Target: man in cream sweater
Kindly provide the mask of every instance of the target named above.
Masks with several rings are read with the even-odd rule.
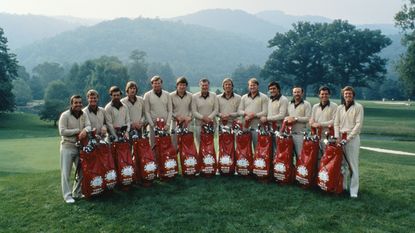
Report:
[[[87,131],[91,129],[89,120],[86,114],[83,113],[82,108],[82,97],[78,95],[75,95],[70,98],[70,109],[62,113],[59,120],[59,134],[61,135],[60,156],[61,178],[61,185],[64,201],[70,204],[75,202],[74,198],[79,198],[82,196],[81,191],[81,182],[82,176],[81,169],[77,169],[77,178],[72,191],[70,187],[70,177],[73,164],[76,167],[80,166],[80,157],[79,150],[75,144],[78,140],[86,137]]]
[[[144,125],[146,121],[145,119],[144,108],[144,101],[142,97],[138,96],[137,95],[138,88],[136,83],[133,81],[129,81],[126,85],[125,92],[126,90],[126,97],[122,98],[121,101],[128,108],[129,116],[131,124],[131,130],[138,130],[140,131]]]
[[[88,107],[87,105],[83,110],[84,114],[86,114],[87,115],[89,120],[90,120],[91,128],[96,130],[96,134],[99,138],[103,139],[105,138],[107,133],[107,129],[105,121],[105,109],[101,107],[98,106],[99,99],[99,95],[97,91],[93,89],[92,89],[87,92]]]
[[[111,97],[111,101],[105,106],[106,118],[105,116],[107,126],[109,131],[111,135],[117,138],[116,129],[127,125],[127,130],[124,135],[124,138],[128,139],[129,137],[128,133],[130,129],[130,120],[128,108],[120,101],[122,93],[119,87],[115,86],[112,86],[109,91]]]
[[[358,197],[359,181],[359,162],[360,136],[361,129],[362,129],[364,113],[363,106],[355,101],[355,91],[351,86],[347,86],[342,89],[342,95],[343,99],[342,104],[338,106],[334,122],[335,137],[337,137],[339,142],[343,133],[347,133],[346,143],[344,147],[345,161],[347,164],[351,170],[351,175],[348,169],[342,169],[346,171],[343,186],[347,190],[347,178],[350,177],[350,195],[353,199]]]

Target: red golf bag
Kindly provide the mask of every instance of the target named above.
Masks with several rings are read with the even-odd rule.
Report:
[[[104,172],[103,168],[100,162],[100,155],[98,150],[96,150],[97,140],[95,136],[95,131],[87,132],[87,138],[78,143],[81,146],[80,157],[81,166],[83,177],[81,184],[81,189],[84,196],[88,198],[94,195],[97,195],[103,192],[105,188],[104,177],[103,179]]]
[[[251,174],[252,170],[252,156],[253,158],[252,149],[252,137],[251,132],[249,126],[249,122],[246,123],[246,129],[242,129],[242,124],[239,122],[234,124],[234,131],[236,135],[236,152],[235,150],[236,167],[235,167],[237,174],[243,176],[247,176]]]
[[[257,179],[265,181],[270,177],[271,158],[272,150],[272,139],[271,130],[268,124],[262,123],[264,124],[259,125],[257,131],[258,135],[258,139],[253,160],[253,173]]]
[[[317,172],[318,164],[317,164],[320,145],[319,144],[321,136],[321,127],[317,129],[313,127],[311,129],[311,134],[304,136],[303,145],[301,153],[297,160],[296,165],[296,179],[302,187],[307,188],[312,187],[316,184],[315,180]],[[318,135],[317,133],[318,130]]]
[[[125,126],[121,128],[116,128],[117,136],[117,140],[112,143],[112,151],[116,167],[118,180],[119,184],[124,186],[128,186],[132,184],[136,179],[136,170],[135,163],[132,156],[131,149],[129,142],[123,137],[125,133],[127,128]]]
[[[216,173],[217,168],[216,155],[214,144],[214,126],[211,122],[210,124],[205,124],[201,126],[200,140],[199,157],[201,161],[200,166],[200,171],[201,175],[208,177],[214,176]]]
[[[104,184],[107,190],[111,190],[112,189],[116,186],[117,182],[117,175],[116,168],[113,155],[112,154],[111,148],[108,144],[104,143],[102,143],[97,145],[96,150],[99,151],[100,156],[100,160],[103,170]]]
[[[142,185],[146,186],[151,185],[153,181],[157,178],[157,165],[155,156],[152,150],[150,145],[148,136],[148,132],[143,133],[139,131],[134,130],[131,138],[133,142],[133,148],[136,165],[138,171],[137,174],[137,179]]]
[[[156,126],[154,130],[155,132],[155,152],[158,163],[158,172],[160,180],[166,180],[174,178],[178,173],[178,169],[177,156],[176,149],[173,147],[170,135],[164,128],[165,126],[165,121],[161,118],[156,118]]]
[[[235,172],[235,137],[232,131],[232,127],[226,126],[226,124],[221,124],[219,127],[219,152],[218,165],[218,169],[221,175],[233,175]]]
[[[292,125],[287,123],[284,121],[279,134],[276,135],[276,139],[277,149],[275,153],[273,162],[274,172],[274,176],[277,182],[281,184],[288,184],[294,182],[294,177],[295,171],[293,163],[293,148],[294,146],[292,137],[291,132]]]
[[[338,194],[342,193],[343,189],[343,175],[341,172],[341,168],[343,157],[343,149],[342,147],[345,143],[347,137],[346,133],[342,135],[342,143],[338,144],[335,137],[331,134],[328,139],[328,143],[327,144],[323,155],[320,162],[317,180],[317,184],[323,191],[330,192]]]
[[[194,137],[193,132],[188,131],[188,128],[184,128],[182,124],[177,124],[176,130],[180,158],[181,168],[181,174],[184,176],[194,176],[200,172],[200,166],[199,162],[198,155],[194,141]]]

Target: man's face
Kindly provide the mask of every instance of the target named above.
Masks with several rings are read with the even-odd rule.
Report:
[[[162,84],[161,80],[157,80],[152,82],[152,87],[155,92],[160,92],[162,88]]]
[[[82,103],[82,99],[80,98],[74,98],[71,104],[71,109],[76,112],[77,112],[81,111],[83,106]]]
[[[112,101],[115,102],[120,102],[121,96],[121,92],[112,92],[111,97]]]
[[[293,96],[295,100],[301,100],[301,99],[303,95],[302,89],[300,88],[293,88]]]
[[[254,94],[258,92],[258,86],[257,84],[253,82],[249,82],[248,87],[249,91]]]
[[[271,96],[275,96],[279,95],[280,92],[278,88],[276,87],[278,86],[270,86],[269,88],[269,92]]]
[[[343,96],[346,102],[349,103],[353,101],[354,97],[353,92],[349,90],[345,90],[347,91],[344,91]]]
[[[207,93],[209,90],[209,83],[207,82],[201,82],[200,84],[201,92],[203,93]]]
[[[130,98],[131,97],[135,96],[137,92],[137,88],[133,85],[129,87],[127,91],[127,94]]]
[[[321,90],[319,94],[320,102],[325,103],[327,103],[329,100],[330,96],[329,91],[325,90]]]
[[[186,91],[187,85],[184,83],[178,83],[176,88],[179,93],[184,93]]]
[[[88,98],[88,104],[92,107],[96,107],[98,104],[98,96],[96,95],[89,95]]]
[[[233,86],[231,81],[226,81],[223,85],[223,89],[225,93],[231,93],[233,90]]]

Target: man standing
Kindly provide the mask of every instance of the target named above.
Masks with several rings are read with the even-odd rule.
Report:
[[[131,130],[137,130],[141,131],[142,128],[145,123],[144,106],[144,102],[142,97],[136,95],[138,90],[137,84],[133,81],[129,81],[126,85],[125,91],[127,96],[121,99],[121,102],[128,108],[129,116],[131,124]]]
[[[109,89],[109,93],[111,97],[111,101],[105,106],[105,110],[106,114],[105,117],[108,129],[113,137],[117,138],[116,129],[127,125],[127,129],[124,135],[124,138],[128,139],[129,137],[128,133],[130,129],[130,120],[128,108],[120,101],[122,93],[119,87],[113,86]]]
[[[168,130],[170,128],[170,124],[172,117],[172,103],[170,95],[166,90],[162,90],[162,84],[163,82],[160,76],[155,76],[151,78],[152,90],[148,91],[144,96],[144,106],[146,119],[150,126],[150,145],[153,146],[155,145],[155,134],[154,130],[156,119],[160,118],[164,119],[165,123],[165,130]]]
[[[322,132],[321,136],[323,137],[328,130],[328,126],[333,126],[334,120],[338,105],[335,103],[330,101],[330,96],[331,92],[329,88],[325,86],[319,88],[319,95],[320,103],[315,104],[312,109],[311,117],[309,122],[310,126],[318,129],[320,127],[322,128]],[[320,140],[320,148],[319,159],[324,152],[325,148],[325,144],[323,140]]]
[[[204,124],[214,123],[214,119],[218,112],[218,102],[216,94],[212,92],[209,92],[209,85],[210,83],[208,79],[201,79],[199,82],[200,90],[202,91],[193,94],[192,101],[192,112],[195,119],[195,126],[194,131],[196,144],[196,148],[199,148],[200,142],[200,138],[201,126]]]
[[[192,94],[187,91],[188,82],[186,78],[182,76],[176,80],[176,91],[171,92],[170,94],[172,102],[172,115],[173,119],[172,124],[172,129],[176,128],[177,123],[181,124],[185,127],[189,128],[192,120],[192,111],[191,107],[192,99]],[[175,133],[172,138],[173,144],[177,150],[177,137]]]
[[[358,197],[359,181],[359,159],[360,137],[359,135],[361,131],[363,123],[364,111],[362,105],[354,101],[355,95],[354,89],[350,86],[347,86],[342,89],[342,98],[343,96],[342,104],[338,106],[334,122],[335,135],[338,139],[339,143],[343,133],[347,133],[346,143],[344,147],[344,152],[346,161],[348,165],[351,170],[351,174],[349,174],[348,169],[342,169],[347,171],[346,172],[343,184],[344,189],[347,189],[347,177],[351,176],[350,183],[350,195],[353,199]]]
[[[267,117],[261,117],[268,121],[274,125],[281,127],[282,123],[284,119],[287,115],[288,107],[288,99],[284,96],[281,93],[281,89],[279,83],[278,83],[274,81],[268,85],[268,89],[270,94],[270,99],[268,105],[268,112]],[[278,129],[273,129],[276,130]]]
[[[297,157],[300,155],[302,149],[303,139],[303,134],[307,129],[307,124],[309,121],[311,114],[311,106],[309,102],[303,99],[303,90],[301,87],[295,86],[292,91],[293,95],[293,98],[289,104],[288,109],[288,115],[285,119],[288,124],[293,124],[292,131],[294,146],[295,153]]]
[[[238,112],[238,108],[240,104],[241,98],[241,96],[233,92],[233,80],[229,78],[225,78],[222,83],[223,90],[224,92],[218,96],[218,109],[219,121],[223,123],[227,123],[224,125],[232,126],[233,121],[239,116]]]
[[[86,137],[87,130],[91,130],[90,123],[87,115],[82,113],[82,97],[78,95],[75,95],[70,98],[70,109],[62,113],[59,120],[59,132],[62,138],[61,143],[60,150],[61,182],[63,197],[66,203],[73,203],[75,202],[74,198],[79,198],[82,196],[81,191],[81,182],[82,176],[81,169],[77,169],[77,178],[72,191],[70,187],[70,177],[73,164],[77,167],[80,166],[80,157],[79,150],[75,144],[78,140]]]
[[[247,121],[251,123],[249,125],[256,131],[252,131],[252,140],[255,149],[257,142],[257,134],[256,130],[261,119],[261,122],[265,122],[266,118],[260,118],[267,115],[268,105],[268,97],[264,94],[259,91],[259,83],[256,78],[251,78],[248,82],[249,93],[242,96],[240,104],[238,108],[238,113],[243,117],[245,126]]]
[[[83,110],[84,114],[86,114],[89,120],[90,120],[91,128],[96,130],[96,136],[101,139],[105,138],[107,133],[107,128],[105,122],[105,112],[104,108],[98,106],[99,99],[99,95],[97,91],[93,89],[92,89],[87,92],[88,107],[87,105]]]

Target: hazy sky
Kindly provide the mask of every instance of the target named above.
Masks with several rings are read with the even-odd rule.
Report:
[[[85,18],[90,18],[111,19],[119,17],[127,17],[134,18],[140,16],[153,18],[156,17],[165,18],[192,13],[204,9],[220,8],[239,9],[252,13],[256,13],[265,10],[280,10],[292,15],[316,15],[323,16],[334,19],[345,19],[355,24],[378,23],[393,23],[394,14],[399,11],[405,0],[0,0],[0,12],[23,14],[60,15],[67,15]]]

